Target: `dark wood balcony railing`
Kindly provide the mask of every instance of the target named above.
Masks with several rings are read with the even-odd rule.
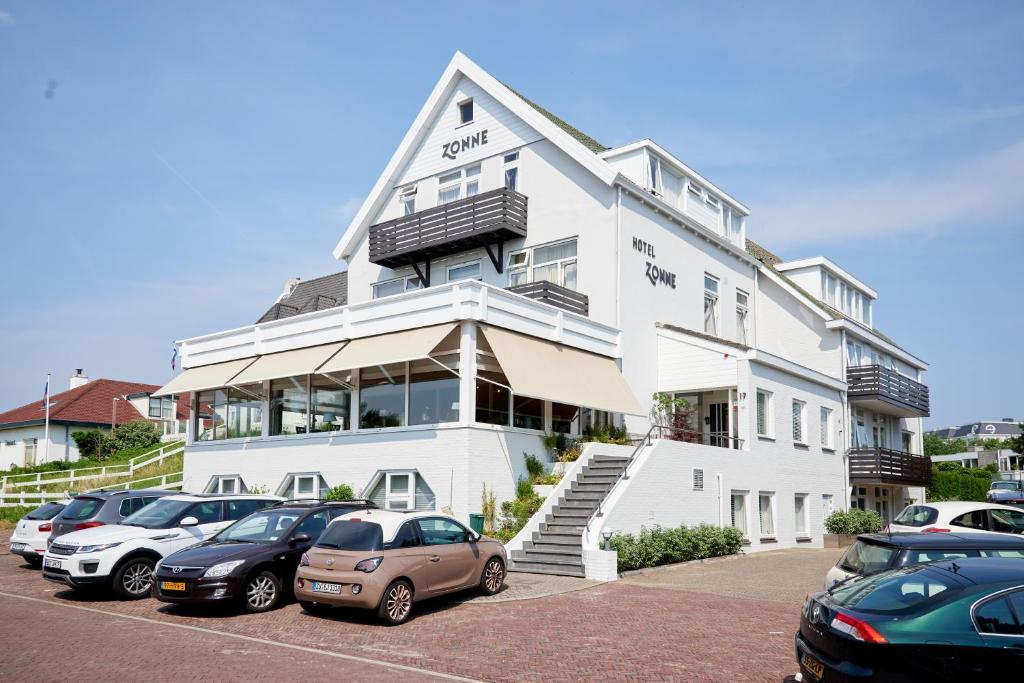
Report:
[[[548,281],[536,282],[508,287],[508,291],[541,301],[565,310],[587,316],[589,315],[589,297],[584,294],[571,290]]]
[[[501,188],[437,206],[389,221],[371,226],[369,232],[369,262],[390,268],[405,266],[485,246],[501,272],[501,251],[497,257],[489,249],[491,245],[500,244],[507,240],[526,236],[527,222],[527,197],[512,190]]]
[[[919,417],[928,416],[930,411],[929,390],[927,386],[908,378],[889,368],[878,365],[867,365],[847,368],[848,397],[851,402],[873,402],[884,412],[890,412],[905,417]]]
[[[931,460],[927,456],[917,455],[902,451],[877,447],[851,449],[848,454],[850,482],[892,484],[910,486],[928,486],[931,482]]]

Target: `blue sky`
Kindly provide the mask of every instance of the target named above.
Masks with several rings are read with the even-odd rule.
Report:
[[[1024,366],[1015,351],[1024,334],[1020,261],[1024,246],[1024,3],[954,3],[750,3],[648,4],[627,9],[620,3],[387,3],[371,10],[348,3],[44,2],[0,1],[0,342],[0,410],[39,398],[47,371],[60,389],[77,366],[91,375],[162,383],[168,376],[172,340],[250,323],[273,301],[287,276],[313,277],[339,269],[330,252],[454,52],[460,49],[493,74],[609,146],[650,136],[752,208],[749,235],[787,258],[826,254],[880,292],[875,324],[931,364],[932,426],[1011,416],[1024,418]]]

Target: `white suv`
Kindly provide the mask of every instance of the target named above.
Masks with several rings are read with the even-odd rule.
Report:
[[[43,577],[75,588],[109,585],[117,596],[123,599],[137,599],[149,596],[154,567],[163,557],[209,538],[233,522],[283,499],[275,496],[227,495],[172,495],[160,499],[124,519],[120,524],[106,525],[80,530],[61,536],[50,544],[43,558]]]

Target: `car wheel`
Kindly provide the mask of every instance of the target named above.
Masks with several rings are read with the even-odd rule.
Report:
[[[403,623],[410,617],[413,601],[413,593],[412,586],[406,581],[400,579],[390,584],[385,591],[378,609],[378,617],[387,625],[398,625]]]
[[[501,559],[497,557],[493,557],[487,561],[484,567],[479,584],[481,591],[486,595],[494,595],[501,591],[504,584],[505,574],[505,566]]]
[[[279,578],[273,573],[269,571],[264,571],[250,577],[246,582],[244,601],[246,611],[252,613],[266,612],[275,607],[280,598],[281,590],[281,583]]]
[[[146,558],[135,558],[124,563],[115,573],[113,580],[113,591],[120,599],[132,600],[144,598],[150,595],[153,579],[153,571],[155,564],[153,560]]]
[[[307,601],[303,601],[299,600],[299,605],[306,613],[314,615],[321,615],[325,614],[331,610],[329,606]]]
[[[34,569],[40,569],[43,563],[43,559],[39,556],[35,557],[26,558],[26,561],[29,566]]]

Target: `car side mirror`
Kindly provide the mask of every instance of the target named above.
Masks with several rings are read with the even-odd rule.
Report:
[[[189,527],[198,526],[199,520],[193,516],[189,516],[182,519],[180,523],[180,527]]]
[[[473,530],[470,530],[469,535],[469,542],[473,543],[477,542],[483,537],[478,533]]]
[[[297,534],[290,539],[290,544],[295,545],[306,543],[312,541],[312,537],[307,533],[302,532]]]

